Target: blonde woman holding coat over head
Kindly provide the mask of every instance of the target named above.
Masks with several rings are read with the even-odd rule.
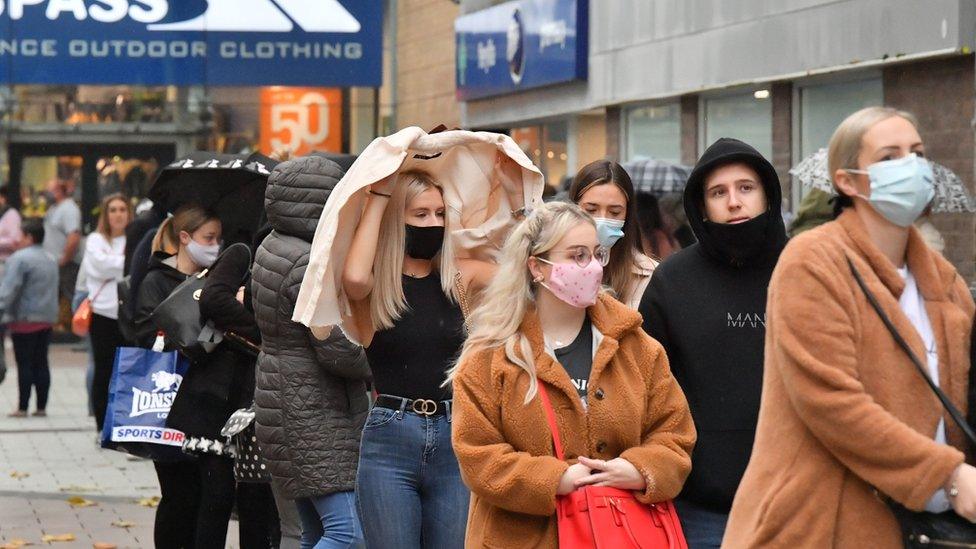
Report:
[[[354,308],[367,311],[371,332],[361,335],[372,372],[374,388],[379,395],[363,430],[356,491],[366,545],[370,549],[401,548],[452,549],[462,546],[469,498],[450,445],[453,395],[442,384],[466,337],[462,307],[470,295],[482,288],[495,269],[482,261],[455,259],[442,185],[423,171],[405,171],[372,185],[345,262],[342,280],[343,288]],[[520,191],[516,191],[513,161],[503,160],[495,168],[512,200],[520,200]]]

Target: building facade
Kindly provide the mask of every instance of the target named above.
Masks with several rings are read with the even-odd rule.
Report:
[[[706,146],[721,136],[736,137],[751,143],[774,163],[782,179],[787,211],[795,210],[806,190],[791,180],[788,169],[826,144],[835,127],[847,115],[864,106],[884,104],[916,113],[929,157],[955,171],[972,192],[974,176],[974,98],[976,91],[973,48],[976,37],[976,5],[966,0],[790,0],[767,2],[761,0],[684,2],[680,0],[564,0],[554,4],[585,4],[585,16],[573,26],[553,19],[553,13],[536,13],[543,19],[540,45],[548,44],[547,29],[568,27],[588,39],[585,77],[528,89],[511,89],[467,99],[461,108],[464,127],[509,129],[546,172],[551,185],[589,161],[605,156],[623,161],[644,156],[692,164]],[[969,281],[976,279],[976,217],[971,214],[934,214],[932,220],[946,241],[946,255]],[[458,29],[498,9],[519,10],[525,13],[540,9],[536,1],[462,0]],[[496,44],[500,64],[511,51]],[[489,22],[483,32],[493,33]]]

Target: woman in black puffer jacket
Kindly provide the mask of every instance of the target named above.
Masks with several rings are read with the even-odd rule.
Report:
[[[337,328],[326,341],[315,340],[308,328],[291,320],[299,288],[308,265],[312,240],[322,211],[330,192],[344,174],[338,164],[314,155],[279,164],[270,176],[266,193],[266,213],[273,230],[257,251],[253,275],[254,309],[263,340],[262,353],[259,358],[255,402],[257,436],[263,457],[267,460],[276,485],[288,499],[295,499],[303,526],[303,545],[314,546],[319,540],[345,547],[363,546],[362,531],[356,514],[354,493],[361,433],[369,405],[366,384],[370,372],[363,350],[346,339]]]
[[[167,419],[167,426],[182,431],[186,436],[183,448],[185,453],[196,456],[197,473],[200,477],[200,490],[195,542],[198,549],[224,547],[231,511],[236,501],[239,517],[239,537],[242,549],[267,549],[278,545],[277,513],[269,484],[258,483],[236,483],[233,470],[236,447],[219,434],[233,411],[251,406],[254,394],[256,353],[226,335],[223,342],[203,358],[193,362],[184,379]],[[247,245],[238,242],[224,250],[210,269],[199,299],[201,320],[211,322],[218,332],[231,332],[239,338],[259,346],[261,340],[251,304],[250,281],[251,251]]]

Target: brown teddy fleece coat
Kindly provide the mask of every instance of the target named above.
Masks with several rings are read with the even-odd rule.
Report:
[[[465,546],[469,548],[557,548],[555,508],[557,486],[565,470],[581,456],[607,460],[620,457],[632,463],[646,479],[647,489],[637,497],[644,502],[657,502],[677,496],[690,469],[690,453],[695,440],[695,430],[683,392],[672,377],[662,346],[642,331],[640,314],[603,294],[596,304],[587,310],[593,324],[604,336],[596,351],[588,387],[589,411],[584,411],[582,402],[566,371],[545,352],[543,334],[536,313],[527,313],[520,330],[530,341],[539,380],[547,385],[569,464],[554,457],[552,437],[538,396],[527,404],[523,403],[529,386],[529,374],[506,358],[503,349],[482,350],[463,362],[454,381],[453,444],[464,481],[472,492]]]
[[[913,510],[921,510],[964,458],[962,435],[907,357],[894,341],[856,283],[845,260],[849,256],[895,326],[922,361],[926,355],[921,338],[897,302],[906,285],[893,265],[871,241],[856,213],[848,209],[839,219],[798,236],[787,246],[774,273],[769,290],[764,387],[757,434],[752,458],[737,492],[723,544],[727,548],[901,548],[899,526],[878,494],[883,494]],[[965,410],[968,380],[970,336],[974,305],[966,284],[951,265],[924,244],[917,230],[911,229],[906,260],[925,302],[937,345],[941,387],[959,408]],[[950,447],[933,441],[939,419],[944,416]]]

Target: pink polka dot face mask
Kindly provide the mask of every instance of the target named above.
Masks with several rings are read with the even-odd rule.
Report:
[[[569,305],[579,308],[586,308],[595,304],[600,289],[602,285],[603,267],[595,257],[584,267],[575,262],[561,263],[555,263],[542,258],[537,259],[552,266],[548,282],[539,282],[555,296]]]

